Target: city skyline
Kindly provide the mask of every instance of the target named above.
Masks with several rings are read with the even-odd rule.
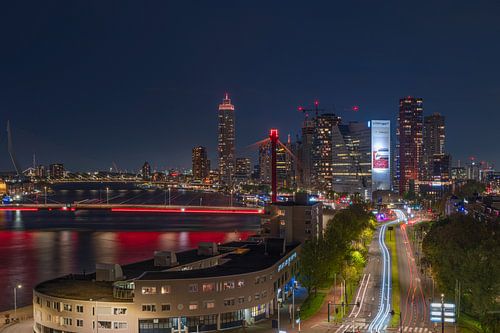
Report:
[[[489,149],[490,143],[498,139],[496,125],[500,120],[497,112],[499,83],[495,75],[500,47],[491,41],[496,32],[493,14],[498,4],[454,2],[453,5],[421,3],[418,7],[402,4],[395,5],[365,4],[367,10],[357,11],[354,4],[314,4],[305,12],[302,7],[292,3],[285,7],[275,4],[256,3],[252,6],[222,2],[219,8],[200,3],[195,9],[182,4],[158,6],[155,10],[127,5],[117,8],[104,4],[49,6],[34,3],[27,12],[16,4],[8,4],[5,12],[11,13],[2,23],[7,32],[5,52],[0,57],[2,74],[0,94],[1,129],[10,119],[17,158],[23,168],[31,165],[33,152],[42,164],[62,162],[71,170],[80,171],[110,168],[114,161],[120,169],[138,170],[146,159],[156,168],[190,166],[192,146],[205,145],[214,167],[216,162],[217,105],[225,92],[229,92],[236,107],[237,158],[242,148],[266,137],[269,128],[276,127],[284,134],[299,135],[303,115],[296,110],[299,105],[310,106],[317,98],[328,113],[334,111],[346,121],[386,119],[396,122],[399,98],[410,95],[424,98],[425,116],[438,112],[447,119],[447,150],[452,156],[453,165],[471,156],[500,165],[499,149]],[[5,146],[5,132],[1,131],[2,154],[0,170],[13,170]],[[403,57],[399,48],[407,39],[415,41],[415,46]],[[181,21],[197,21],[196,27],[176,28]],[[425,27],[414,23],[425,17]],[[225,20],[229,20],[233,29],[228,29]]]

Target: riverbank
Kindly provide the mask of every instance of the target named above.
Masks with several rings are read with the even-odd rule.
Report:
[[[15,323],[24,321],[29,320],[33,318],[33,308],[32,304],[27,306],[21,307],[14,311],[14,309],[9,310],[0,312],[0,332],[4,330],[6,327],[10,326]]]

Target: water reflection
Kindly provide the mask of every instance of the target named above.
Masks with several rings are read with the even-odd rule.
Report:
[[[155,250],[170,250],[179,251],[195,247],[200,242],[205,241],[224,242],[245,239],[256,231],[260,222],[256,216],[212,216],[208,218],[199,215],[187,216],[166,216],[150,215],[114,214],[103,212],[0,212],[0,278],[3,288],[0,288],[0,311],[13,308],[12,288],[20,282],[24,286],[18,293],[18,304],[25,305],[31,303],[32,297],[31,291],[34,285],[44,280],[71,273],[94,271],[96,262],[118,263],[125,264],[151,257]]]

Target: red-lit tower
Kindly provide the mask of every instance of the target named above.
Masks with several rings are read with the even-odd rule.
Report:
[[[276,161],[276,150],[279,137],[278,130],[276,129],[271,129],[269,134],[271,145],[271,154],[272,158],[271,165],[271,173],[272,177],[271,182],[271,191],[272,189],[271,199],[272,203],[278,202],[277,201],[277,184]]]

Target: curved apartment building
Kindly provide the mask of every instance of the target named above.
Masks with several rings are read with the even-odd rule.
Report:
[[[214,331],[243,326],[249,326],[272,315],[277,305],[277,298],[286,298],[291,290],[296,272],[300,244],[285,245],[282,238],[252,241],[227,243],[219,246],[214,243],[201,243],[197,249],[177,253],[169,252],[156,252],[153,259],[124,266],[105,264],[97,264],[96,273],[88,275],[72,275],[44,282],[36,286],[33,294],[34,316],[34,331],[38,333],[91,332],[171,333]]]

